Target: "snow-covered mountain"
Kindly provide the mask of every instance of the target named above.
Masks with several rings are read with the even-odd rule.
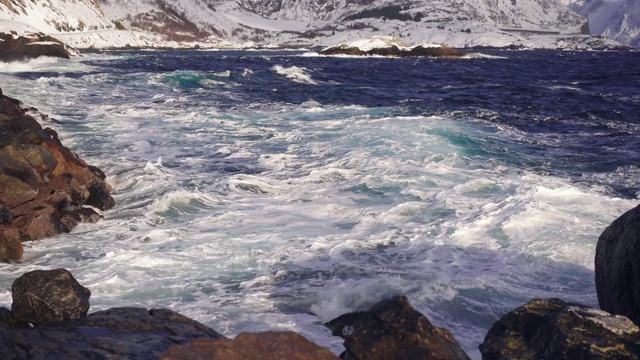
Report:
[[[591,33],[595,35],[601,35],[608,38],[616,40],[622,43],[631,45],[637,48],[640,48],[640,0],[564,0],[567,5],[574,10],[588,19]]]
[[[37,0],[0,0],[0,20],[23,22],[47,34],[55,36],[75,47],[172,46],[206,46],[210,47],[233,46],[325,46],[373,36],[393,36],[401,38],[410,43],[444,43],[456,47],[520,45],[530,47],[590,47],[586,43],[594,40],[580,34],[586,29],[586,19],[558,0],[267,0]]]

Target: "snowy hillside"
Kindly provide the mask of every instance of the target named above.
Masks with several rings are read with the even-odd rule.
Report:
[[[637,48],[640,47],[640,0],[578,0],[566,2],[570,7],[580,14],[588,18],[591,32],[596,35],[602,35],[608,38],[616,40],[622,43],[629,44]]]
[[[557,0],[402,0],[398,1],[376,0],[147,0],[0,0],[0,20],[23,22],[47,34],[55,36],[73,46],[81,48],[94,47],[99,48],[132,46],[207,47],[255,47],[328,46],[374,36],[394,36],[411,43],[445,43],[455,47],[498,46],[598,48],[602,43],[582,34],[587,20]]]

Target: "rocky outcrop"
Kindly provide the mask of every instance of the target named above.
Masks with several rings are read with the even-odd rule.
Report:
[[[498,360],[517,359],[526,360],[549,359],[640,359],[640,329],[627,318],[622,316],[615,316],[603,311],[576,304],[567,303],[559,299],[537,300],[537,299],[508,313],[492,326],[480,347],[483,360]]]
[[[374,56],[397,57],[405,58],[410,57],[448,58],[458,58],[468,55],[464,52],[454,48],[445,46],[427,47],[420,45],[410,48],[401,48],[393,44],[392,46],[369,49],[364,50],[360,48],[351,46],[337,46],[324,49],[320,52],[323,55],[339,55],[362,56]]]
[[[406,297],[402,296],[398,296],[380,302],[365,312],[356,312],[343,315],[325,324],[332,330],[332,334],[344,338],[346,351],[341,354],[341,359],[358,360],[379,360],[402,359],[410,360],[427,359],[468,359],[467,355],[449,331],[445,329],[433,326],[426,317],[411,307]]]
[[[42,33],[31,33],[18,36],[17,32],[11,32],[9,33],[0,33],[0,61],[9,62],[35,58],[43,56],[57,57],[69,59],[71,54],[65,45],[57,39]]]
[[[264,360],[278,360],[282,359],[293,360],[339,360],[329,350],[322,348],[296,333],[292,332],[266,332],[262,333],[244,333],[237,335],[234,340],[224,339],[196,339],[184,345],[177,345],[171,348],[162,356],[162,360],[212,360],[216,359],[233,360],[259,359]]]
[[[36,240],[63,232],[69,232],[80,222],[96,222],[101,216],[87,205],[103,210],[113,207],[115,203],[110,194],[111,187],[105,182],[105,174],[99,169],[89,165],[68,149],[62,145],[56,132],[50,128],[44,128],[22,107],[19,101],[2,95],[0,90],[0,260],[12,260],[21,258],[23,252],[22,241]]]
[[[15,360],[119,359],[159,359],[165,351],[174,345],[186,343],[197,338],[217,339],[222,338],[220,334],[200,323],[167,309],[117,308],[97,312],[86,316],[90,292],[79,284],[68,271],[61,269],[49,271],[36,271],[25,274],[13,283],[14,301],[11,311],[5,308],[0,308],[0,352],[2,359]],[[30,314],[24,311],[30,308],[34,311]],[[44,287],[40,292],[37,287]]]
[[[623,315],[640,325],[640,204],[638,206],[622,215],[606,228],[599,238],[597,243],[595,261],[595,277],[596,287],[600,308],[611,313]]]
[[[38,270],[26,273],[17,279],[12,286],[12,312],[15,318],[19,321],[35,324],[53,324],[67,320],[76,320],[88,315],[90,291],[75,280],[70,272],[64,269],[57,269],[49,271]]]

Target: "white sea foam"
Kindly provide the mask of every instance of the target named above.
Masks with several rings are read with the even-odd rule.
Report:
[[[503,56],[486,54],[480,53],[471,53],[466,57],[470,58],[483,59],[508,59],[508,57]]]
[[[318,83],[314,80],[313,80],[310,74],[308,69],[295,66],[288,67],[284,67],[280,65],[275,65],[272,69],[277,73],[286,77],[290,79],[295,82],[301,83],[314,84]]]
[[[92,68],[75,60],[73,60],[51,57],[40,57],[35,59],[31,59],[26,61],[0,62],[0,72],[7,73],[30,72],[53,72],[76,71],[88,71]]]
[[[20,264],[0,264],[0,304],[11,304],[10,283],[24,271],[64,267],[92,290],[92,311],[117,306],[171,307],[230,336],[246,330],[293,329],[339,353],[341,340],[331,337],[321,323],[345,312],[364,309],[383,297],[402,293],[435,324],[449,328],[474,357],[488,327],[505,312],[535,297],[555,297],[596,305],[593,281],[593,254],[598,234],[615,218],[638,202],[613,197],[604,189],[557,176],[534,172],[479,155],[471,140],[486,139],[502,143],[516,139],[554,142],[543,134],[528,135],[511,128],[443,114],[436,116],[390,116],[388,108],[330,105],[309,101],[301,105],[274,103],[249,104],[232,110],[217,109],[214,102],[200,103],[195,93],[164,85],[162,75],[136,74],[116,80],[111,76],[53,77],[37,83],[0,74],[6,93],[50,113],[61,113],[62,125],[53,124],[64,143],[106,172],[118,204],[100,223],[79,225],[73,232],[42,241],[26,243],[25,260]],[[638,168],[626,167],[605,175],[632,179]],[[53,85],[66,88],[55,98],[45,95]],[[100,94],[100,102],[96,103],[83,93]],[[219,89],[211,89],[205,96],[219,96]]]

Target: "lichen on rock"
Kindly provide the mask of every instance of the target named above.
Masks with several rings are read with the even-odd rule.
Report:
[[[625,317],[612,315],[606,312],[578,304],[567,303],[559,299],[534,299],[528,303],[506,314],[492,326],[480,347],[483,360],[496,360],[519,359],[527,360],[548,359],[582,359],[586,360],[607,359],[640,359],[640,329]]]

